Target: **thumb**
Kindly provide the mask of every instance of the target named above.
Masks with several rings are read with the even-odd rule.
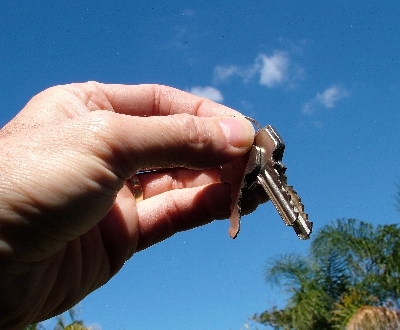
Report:
[[[112,151],[98,156],[112,167],[118,176],[127,178],[140,169],[175,167],[180,167],[200,169],[217,166],[245,154],[252,145],[255,133],[252,124],[242,116],[232,117],[201,117],[185,114],[179,114],[166,116],[140,117],[119,114],[107,111],[96,111],[91,113],[96,119],[91,118],[92,122],[102,126],[101,129],[96,130],[100,136],[92,136],[97,141],[102,141],[107,144],[107,148],[98,148],[97,152],[104,150]]]

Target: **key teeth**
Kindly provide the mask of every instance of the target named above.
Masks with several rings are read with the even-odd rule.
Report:
[[[293,208],[292,209],[296,216],[296,221],[297,225],[301,214],[307,222],[311,224],[311,228],[313,224],[308,221],[308,214],[304,213],[304,206],[301,201],[301,199],[296,192],[293,187],[287,184],[287,178],[285,172],[286,172],[286,168],[282,162],[282,156],[279,161],[275,163],[276,167],[275,166],[275,171],[278,175],[280,179],[281,183],[281,187],[282,191],[286,192],[286,196],[288,197],[288,201]],[[302,226],[299,226],[298,230],[295,229],[297,235],[302,239],[308,239],[311,232],[308,234],[306,238],[302,238],[302,231],[300,230]],[[283,150],[282,153],[283,155]]]
[[[289,200],[288,201],[293,208],[293,212],[294,212],[296,216],[296,220],[294,221],[292,225],[298,237],[303,240],[309,239],[312,229],[313,223],[308,221],[308,214],[304,212],[304,206],[301,201],[301,199],[293,188],[293,186],[283,184],[282,187],[287,194]]]
[[[288,186],[288,187],[292,193],[289,193],[290,203],[294,206],[299,207],[300,207],[302,213],[304,213],[304,206],[301,201],[301,199],[298,195],[297,193],[293,188],[293,186]],[[292,197],[295,197],[298,203],[293,202]],[[297,206],[296,205],[297,203]]]
[[[293,186],[291,186],[283,185],[282,188],[287,194],[289,201],[290,204],[297,209],[300,209],[299,212],[295,210],[293,211],[296,212],[298,215],[301,211],[301,213],[304,213],[304,206],[301,201],[301,199],[293,188]]]

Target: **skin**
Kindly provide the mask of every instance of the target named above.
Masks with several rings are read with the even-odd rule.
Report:
[[[215,103],[166,86],[148,85],[110,85],[91,82],[54,87],[35,96],[17,116],[0,131],[0,286],[0,329],[19,329],[28,324],[46,319],[69,309],[91,292],[108,281],[133,254],[175,234],[229,216],[230,186],[219,181],[219,165],[245,155],[254,140],[254,128],[240,113]],[[139,170],[150,168],[167,169],[140,175],[145,200],[136,203],[126,181]],[[258,198],[247,198],[250,202],[248,209],[254,209],[262,200]]]

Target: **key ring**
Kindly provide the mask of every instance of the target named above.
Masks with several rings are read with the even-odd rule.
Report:
[[[258,130],[262,129],[261,125],[254,119],[250,117],[246,116],[244,116],[244,117],[258,128]]]

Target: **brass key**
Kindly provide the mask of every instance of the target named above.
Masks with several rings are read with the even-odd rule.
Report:
[[[293,227],[297,235],[301,239],[308,239],[312,231],[312,227],[313,223],[308,221],[308,216],[304,211],[304,207],[300,199],[292,186],[287,185],[287,179],[285,174],[286,168],[282,163],[282,159],[284,151],[285,145],[282,139],[273,127],[269,125],[263,128],[260,128],[255,137],[254,145],[250,156],[254,162],[251,172],[246,175],[244,189],[252,189],[257,185],[261,185],[276,208],[285,224]]]

